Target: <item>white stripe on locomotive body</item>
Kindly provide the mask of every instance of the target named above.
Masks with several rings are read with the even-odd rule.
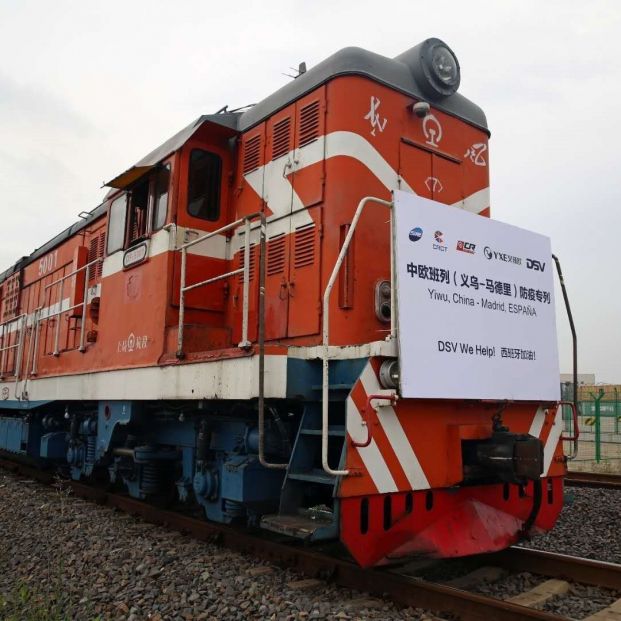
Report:
[[[399,189],[414,193],[414,191],[410,186],[388,163],[373,145],[359,134],[353,132],[337,131],[326,136],[326,159],[339,156],[349,157],[358,160],[371,171],[388,190]]]
[[[451,205],[453,207],[460,208],[475,214],[479,214],[490,206],[490,191],[488,186],[464,198],[464,201],[459,201]]]
[[[528,434],[534,437],[539,438],[542,430],[545,419],[545,414],[546,410],[541,405],[537,410],[532,422]]]
[[[173,251],[186,242],[186,237],[190,237],[187,242],[206,234],[207,232],[174,225],[162,229],[154,233],[149,240],[148,257],[153,257],[169,251]],[[224,260],[228,259],[228,238],[224,235],[216,235],[189,248],[188,254]],[[102,274],[104,278],[122,271],[124,250],[120,250],[105,258],[103,263]]]
[[[563,425],[561,408],[558,408],[555,416],[554,421],[544,445],[544,456],[542,477],[548,476],[554,454],[563,430]],[[540,438],[546,416],[547,409],[541,406],[537,410],[532,422],[528,433],[536,438]]]
[[[328,356],[329,360],[342,360],[357,359],[375,357],[391,357],[396,358],[398,355],[396,339],[392,339],[388,341],[384,340],[361,344],[340,346],[333,345],[328,347]],[[292,345],[288,347],[288,357],[291,358],[307,360],[321,360],[323,355],[323,345],[307,346],[296,346]]]
[[[355,447],[379,494],[394,492],[398,492],[398,488],[382,454],[375,441],[372,439],[367,447]],[[349,435],[354,441],[361,442],[365,442],[369,431],[368,427],[364,424],[360,413],[351,396],[347,398],[346,411],[346,417],[347,431]]]
[[[47,377],[27,378],[28,401],[117,400],[207,400],[226,399],[247,400],[256,398],[258,391],[258,355],[214,361],[177,365],[131,368]],[[286,398],[287,355],[265,355],[265,398]],[[23,395],[15,394],[16,384],[14,380],[0,383],[0,392],[8,386],[11,399],[20,399]],[[24,386],[21,379],[18,391]]]
[[[344,131],[337,131],[320,137],[312,143],[269,162],[248,174],[244,177],[258,196],[265,200],[272,214],[268,219],[270,236],[289,233],[313,222],[311,216],[292,186],[289,175],[319,162],[340,156],[352,158],[360,162],[389,190],[401,189],[410,192],[415,193],[411,187],[390,165],[373,145],[358,133]],[[489,188],[485,188],[451,205],[478,214],[489,206]],[[243,237],[236,235],[232,252],[237,252],[241,247]]]
[[[377,407],[377,417],[390,444],[413,490],[430,489],[430,484],[393,407],[389,405]],[[390,395],[395,392],[382,389],[372,366],[369,362],[361,374],[360,380],[367,396],[371,394],[383,394]]]
[[[344,131],[337,131],[320,137],[312,143],[265,164],[244,177],[256,194],[264,200],[272,213],[268,218],[268,236],[272,237],[282,234],[289,234],[302,227],[314,224],[311,215],[295,191],[288,175],[324,160],[340,156],[349,157],[360,162],[389,190],[400,189],[415,193],[408,183],[394,170],[371,143],[357,133]],[[243,226],[231,237],[217,235],[188,249],[189,254],[228,261],[244,246]],[[175,250],[188,240],[188,234],[202,236],[206,232],[177,226],[168,226],[153,234],[149,241],[149,258],[165,252]],[[489,206],[489,188],[485,188],[451,205],[478,214]],[[123,250],[113,253],[104,260],[102,272],[103,277],[108,277],[123,270]],[[253,243],[258,242],[258,228],[253,231]]]
[[[547,438],[544,448],[544,460],[542,478],[548,475],[557,446],[560,440],[563,429],[562,409],[560,406],[557,410],[552,427]]]
[[[275,231],[270,230],[271,234],[286,233],[293,229],[313,222],[311,216],[294,189],[288,176],[309,166],[339,156],[345,156],[359,161],[382,182],[388,190],[401,189],[412,192],[412,188],[402,179],[371,143],[357,133],[342,131],[338,131],[320,137],[312,143],[267,163],[244,177],[256,194],[266,201],[268,207],[273,214],[268,220],[277,220],[291,213],[294,221],[290,225],[282,221]]]

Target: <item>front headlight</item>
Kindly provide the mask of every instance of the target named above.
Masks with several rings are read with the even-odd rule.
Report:
[[[449,88],[456,89],[459,84],[460,78],[459,66],[456,58],[448,47],[444,45],[439,45],[433,48],[431,56],[431,63],[432,69],[437,79]]]
[[[402,56],[408,63],[418,84],[430,97],[447,96],[454,94],[459,89],[460,79],[460,68],[458,60],[450,48],[442,40],[435,38],[429,38]]]

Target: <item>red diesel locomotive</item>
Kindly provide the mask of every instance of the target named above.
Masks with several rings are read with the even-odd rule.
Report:
[[[551,529],[562,507],[565,468],[558,403],[499,403],[400,399],[391,268],[390,209],[378,205],[354,221],[360,201],[369,196],[390,202],[392,190],[401,189],[489,218],[488,129],[483,111],[459,93],[460,69],[454,53],[439,39],[429,39],[392,59],[357,48],[344,48],[252,107],[202,116],[106,185],[112,188],[101,205],[0,275],[0,449],[66,472],[75,479],[105,475],[137,499],[176,495],[181,501],[200,504],[209,520],[246,523],[311,541],[340,540],[362,566],[373,566],[420,554],[448,557],[498,550],[512,544],[531,529]]]

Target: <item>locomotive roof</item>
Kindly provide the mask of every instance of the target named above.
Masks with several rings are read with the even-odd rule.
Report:
[[[239,118],[238,130],[244,131],[259,123],[269,116],[331,79],[344,75],[359,75],[364,76],[418,99],[428,101],[436,108],[459,118],[488,132],[486,117],[481,108],[458,93],[445,97],[434,99],[425,94],[422,86],[416,82],[413,72],[414,47],[392,59],[357,47],[347,47],[335,53],[281,88],[242,114]]]
[[[21,257],[17,262],[0,274],[0,283],[13,274],[48,252],[86,227],[106,212],[107,207],[105,202],[99,205],[80,220],[67,228],[40,247],[36,249],[29,255]]]
[[[283,108],[335,77],[347,75],[362,75],[420,100],[430,101],[434,107],[463,120],[489,133],[485,115],[481,108],[458,93],[449,96],[434,99],[425,94],[422,86],[417,83],[412,67],[416,48],[412,48],[392,59],[357,47],[347,47],[337,52],[296,78],[244,112],[225,112],[201,116],[150,153],[133,166],[105,184],[111,188],[123,189],[171,153],[178,149],[206,122],[230,131],[232,135],[250,129]]]
[[[335,53],[244,112],[226,111],[215,114],[203,115],[166,141],[130,168],[104,185],[114,188],[125,188],[164,158],[178,149],[202,126],[207,123],[212,124],[231,136],[250,129],[278,111],[335,77],[347,75],[358,75],[367,77],[417,99],[428,101],[436,108],[469,123],[489,133],[485,115],[481,108],[458,93],[437,99],[430,98],[415,79],[411,64],[413,48],[392,59],[357,47],[347,47]],[[29,255],[21,258],[12,266],[0,274],[0,282],[12,274],[48,252],[63,241],[74,235],[106,212],[105,200],[85,218],[69,227]]]

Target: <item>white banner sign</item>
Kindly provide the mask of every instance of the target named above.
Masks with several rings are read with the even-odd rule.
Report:
[[[398,327],[402,397],[418,398],[479,399],[556,401],[561,397],[554,303],[554,283],[550,241],[547,237],[404,192],[395,192],[394,201]]]

